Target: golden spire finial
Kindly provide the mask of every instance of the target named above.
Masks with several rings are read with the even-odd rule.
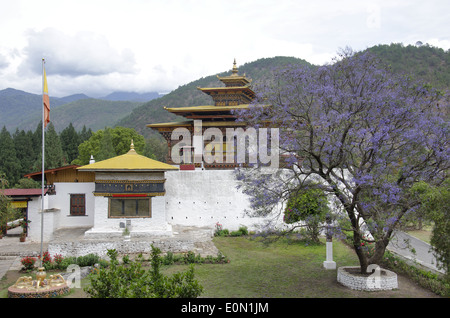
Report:
[[[135,149],[133,139],[131,141],[130,149],[129,154],[131,151],[131,153],[135,152]]]
[[[234,60],[232,72],[233,75],[237,75],[238,71],[237,67],[236,66],[236,60],[234,57]]]

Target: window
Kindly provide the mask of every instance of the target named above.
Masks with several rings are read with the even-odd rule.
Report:
[[[86,215],[85,212],[85,194],[71,194],[70,197],[70,215],[77,216]]]
[[[139,198],[132,197],[128,198],[109,198],[109,218],[134,217],[151,217],[151,199],[147,197],[145,198]]]

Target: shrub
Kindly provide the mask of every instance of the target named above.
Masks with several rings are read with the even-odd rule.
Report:
[[[215,231],[214,235],[217,236],[228,236],[229,234],[229,230],[227,229],[223,229],[222,225],[217,222],[215,226]]]
[[[21,259],[21,263],[23,267],[24,270],[29,271],[33,270],[35,265],[36,259],[36,258],[28,256]]]
[[[223,229],[222,225],[218,223],[216,223],[216,228],[214,234],[216,236],[223,236],[221,237],[230,236],[235,236],[233,237],[239,236],[248,235],[248,230],[246,226],[241,226],[238,230],[230,232],[228,229]]]
[[[80,266],[92,266],[97,263],[99,262],[100,258],[98,255],[91,253],[84,256],[80,256],[76,258],[76,264]]]
[[[294,191],[289,198],[284,213],[284,222],[288,224],[304,221],[306,229],[310,239],[314,242],[319,242],[320,224],[324,222],[326,216],[330,211],[326,195],[322,190],[310,188],[311,189],[299,189],[298,191]]]
[[[125,266],[119,264],[117,260],[117,250],[108,250],[107,253],[110,259],[110,266],[106,268],[101,268],[89,275],[90,285],[84,289],[92,298],[191,298],[198,297],[201,293],[203,288],[194,277],[194,268],[191,266],[188,271],[175,274],[171,277],[164,276],[160,271],[163,261],[160,255],[161,251],[152,245],[151,265],[151,269],[147,271],[141,268],[141,261],[130,261],[129,265]]]
[[[446,297],[450,296],[450,285],[446,278],[428,271],[420,269],[414,266],[408,264],[402,260],[396,257],[390,252],[386,251],[384,255],[383,265],[398,273],[401,273],[406,275],[423,287],[426,288],[439,295]]]

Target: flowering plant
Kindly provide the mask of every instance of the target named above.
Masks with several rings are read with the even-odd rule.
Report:
[[[47,269],[51,268],[52,260],[50,253],[47,251],[43,253],[42,258],[42,265]],[[39,256],[38,258],[40,259],[41,257]]]
[[[24,218],[20,223],[21,227],[23,228],[24,232],[28,229],[29,225],[30,222],[31,224],[31,221],[26,218]]]
[[[36,258],[27,256],[21,259],[21,264],[23,265],[23,269],[28,271],[33,269],[36,261]]]
[[[426,83],[421,83],[409,77],[394,73],[370,53],[355,53],[346,48],[331,64],[315,68],[307,66],[290,66],[274,73],[270,80],[261,83],[255,88],[256,97],[251,107],[235,111],[239,121],[256,128],[271,122],[280,130],[279,143],[280,152],[285,156],[284,169],[273,173],[266,173],[261,169],[237,169],[236,174],[242,185],[243,193],[250,195],[250,206],[256,216],[263,216],[276,211],[281,204],[287,204],[292,193],[309,186],[306,181],[317,182],[316,188],[325,192],[335,206],[334,210],[345,216],[353,234],[353,245],[358,256],[362,273],[366,273],[367,265],[379,263],[394,231],[407,216],[416,214],[421,203],[410,190],[418,181],[439,187],[448,175],[450,167],[450,149],[448,145],[450,126],[443,109],[448,109],[448,95]],[[361,238],[367,230],[371,234],[374,251],[370,257],[360,244],[368,241]]]

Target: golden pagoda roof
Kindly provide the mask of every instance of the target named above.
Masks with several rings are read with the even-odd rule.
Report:
[[[78,170],[85,171],[117,171],[115,172],[123,171],[128,172],[135,171],[142,172],[153,171],[157,171],[178,170],[178,168],[168,164],[140,155],[135,151],[133,141],[131,144],[130,150],[125,154],[90,164],[77,168]]]
[[[194,125],[194,121],[186,121],[182,122],[174,122],[162,123],[150,124],[146,125],[146,127],[153,128],[157,128],[178,127],[191,127]],[[202,121],[202,126],[205,127],[214,127],[235,126],[246,126],[247,124],[243,122],[231,121]]]
[[[217,78],[223,82],[225,83],[230,82],[240,82],[244,85],[252,82],[250,81],[252,80],[247,79],[246,75],[239,75],[238,73],[238,69],[236,65],[236,59],[234,59],[233,67],[232,70],[232,74],[228,76],[221,77],[217,75]]]
[[[227,106],[217,106],[213,105],[197,106],[182,107],[170,108],[164,107],[164,109],[168,111],[173,113],[190,112],[201,112],[222,111],[228,111],[234,109],[245,109],[249,108],[249,104],[239,104],[241,105]]]

